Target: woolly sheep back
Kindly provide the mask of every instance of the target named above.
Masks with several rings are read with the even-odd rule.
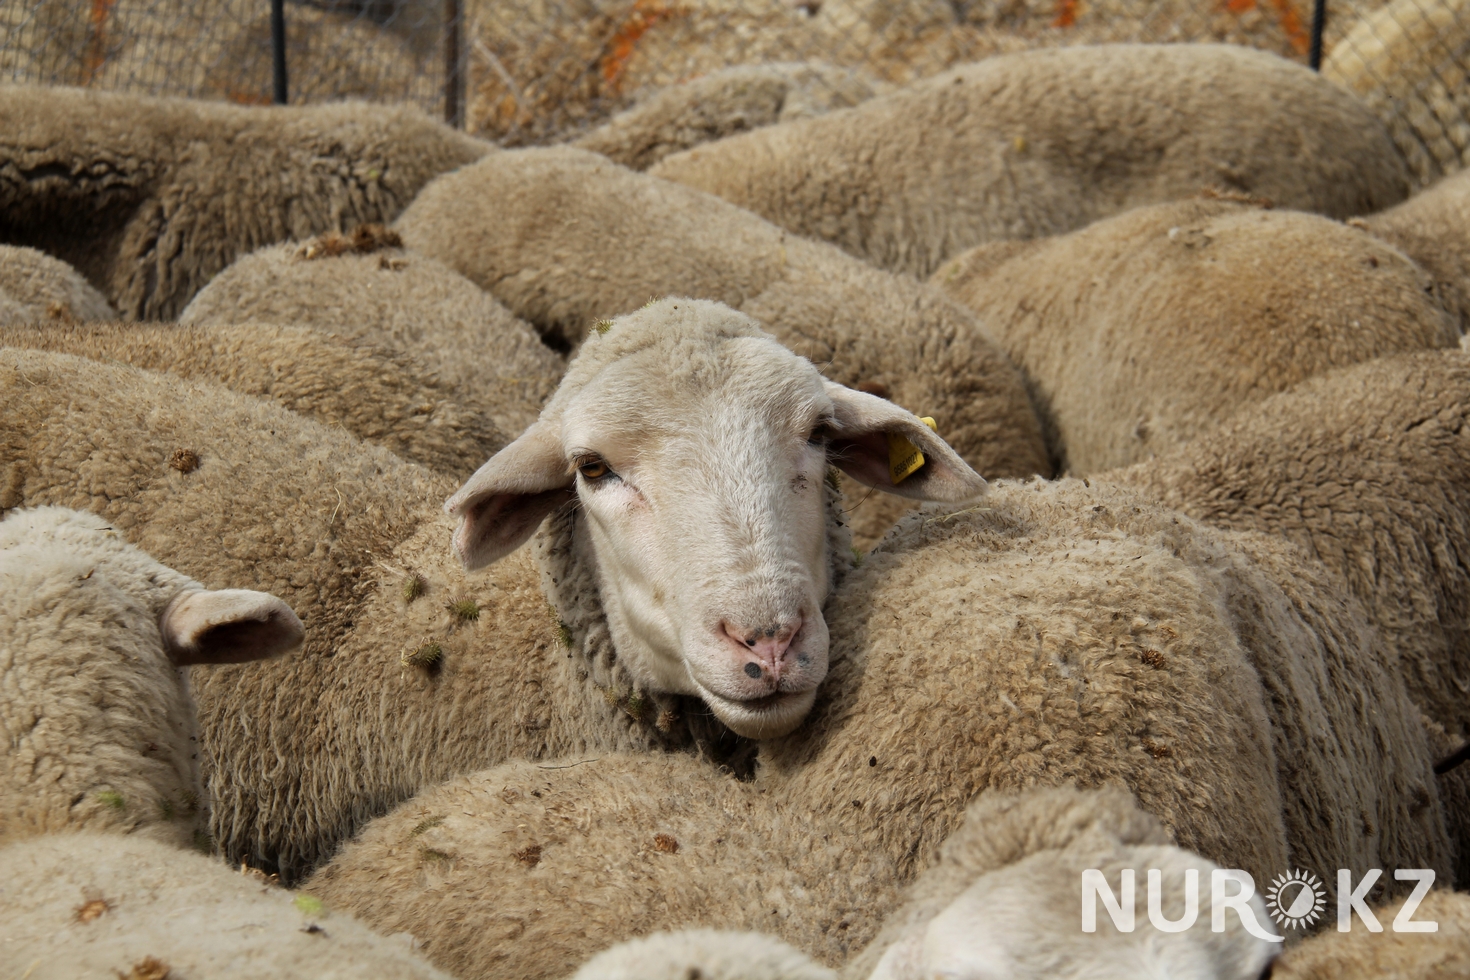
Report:
[[[0,245],[0,326],[33,322],[105,320],[115,318],[115,313],[102,295],[66,263],[31,248]]]
[[[86,976],[161,976],[164,969],[170,976],[302,980],[372,976],[392,980],[449,980],[412,951],[407,937],[380,937],[344,914],[306,911],[293,893],[233,871],[215,860],[150,841],[110,834],[80,833],[43,838],[0,848],[0,905],[6,909],[6,961],[34,980],[66,980]],[[143,968],[150,957],[157,964],[150,973]]]
[[[1437,921],[1437,933],[1395,932],[1391,924],[1404,905],[1403,899],[1373,910],[1384,931],[1371,933],[1355,914],[1352,931],[1343,935],[1330,926],[1296,945],[1288,947],[1273,965],[1272,980],[1379,980],[1390,977],[1400,980],[1452,980],[1470,975],[1470,895],[1443,889],[1431,891],[1413,913],[1414,922]]]
[[[678,932],[665,932],[623,942],[600,953],[579,968],[571,980],[688,980],[693,977],[715,980],[837,980],[834,971],[818,964],[792,946],[768,935],[710,929],[692,929]]]
[[[311,328],[362,343],[405,352],[430,369],[468,407],[484,412],[511,438],[531,424],[556,386],[564,367],[563,358],[545,346],[531,329],[481,289],[435,259],[388,245],[353,248],[343,236],[327,236],[300,245],[286,244],[265,248],[239,259],[205,286],[179,318],[182,325],[235,324],[250,320]]]
[[[253,323],[212,326],[180,326],[127,323],[61,324],[49,323],[12,329],[0,328],[0,346],[46,350],[129,364],[142,369],[213,381],[238,393],[265,398],[325,425],[340,425],[353,434],[446,475],[462,479],[509,441],[493,422],[420,364],[396,351],[353,345],[310,328]]]
[[[0,242],[37,247],[74,265],[126,319],[172,319],[197,291],[238,256],[267,244],[394,218],[428,179],[490,153],[493,147],[433,121],[413,107],[344,102],[308,107],[265,107],[138,96],[59,87],[3,86],[0,95]]]
[[[1431,280],[1394,248],[1326,218],[1217,200],[1189,200],[1137,208],[1069,234],[1040,241],[981,246],[944,265],[930,282],[973,309],[1025,374],[1056,454],[1074,474],[1092,473],[1146,459],[1207,432],[1236,408],[1261,399],[1327,370],[1407,350],[1455,346],[1458,329],[1430,293]]]
[[[721,196],[799,235],[831,242],[882,267],[927,278],[946,259],[985,241],[1059,234],[1136,206],[1189,196],[1213,186],[1271,200],[1280,206],[1345,218],[1397,204],[1409,193],[1408,175],[1397,151],[1367,107],[1301,65],[1236,45],[1126,45],[1045,49],[1002,55],[947,72],[851,109],[757,130],[668,157],[649,172]]]
[[[790,119],[812,117],[831,110],[858,104],[874,96],[876,83],[851,68],[840,68],[817,62],[773,63],[730,67],[656,91],[571,144],[597,153],[634,170],[645,170],[667,156],[716,139]]]
[[[1352,222],[1401,250],[1433,276],[1440,301],[1457,320],[1462,333],[1470,331],[1470,229],[1470,170],[1445,178],[1396,207]]]

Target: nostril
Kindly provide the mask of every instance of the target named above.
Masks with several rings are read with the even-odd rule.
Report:
[[[747,639],[744,642],[747,647],[754,647],[757,641],[753,638]]]
[[[749,677],[753,679],[757,679],[761,677],[762,671],[758,664],[751,662],[744,665],[744,673]]]

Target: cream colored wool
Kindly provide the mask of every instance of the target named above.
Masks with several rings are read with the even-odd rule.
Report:
[[[456,392],[464,407],[485,413],[511,438],[533,422],[564,371],[564,359],[544,345],[528,325],[516,318],[488,294],[435,259],[394,248],[331,255],[320,239],[300,245],[286,244],[266,248],[239,259],[209,282],[182,313],[180,323],[225,325],[256,321],[311,328],[363,344],[402,351],[433,371],[442,384]],[[313,249],[324,249],[318,257],[304,258]]]
[[[856,105],[876,95],[877,82],[857,70],[813,62],[775,63],[730,67],[656,91],[597,128],[573,141],[572,145],[601,154],[634,170],[645,170],[667,156],[716,139],[786,120],[816,116],[831,110]]]
[[[1430,294],[1431,279],[1393,248],[1326,218],[1214,200],[1191,200],[1139,208],[1054,239],[978,247],[943,265],[930,282],[972,309],[1023,372],[1063,467],[1078,475],[1149,459],[1210,430],[1233,411],[1330,369],[1408,350],[1455,346],[1460,330]]]
[[[1457,319],[1462,333],[1470,329],[1470,170],[1447,177],[1398,206],[1353,222],[1401,250],[1433,276],[1440,301]]]
[[[1470,975],[1470,894],[1438,889],[1429,893],[1412,915],[1412,922],[1437,922],[1438,928],[1435,933],[1395,932],[1391,925],[1403,906],[1402,900],[1373,911],[1384,931],[1372,933],[1355,914],[1351,931],[1342,935],[1331,925],[1288,950],[1273,965],[1271,980],[1463,980]]]
[[[578,969],[571,980],[688,980],[693,977],[715,980],[836,980],[835,973],[784,942],[764,934],[706,929],[696,929],[670,933],[658,933],[638,939],[628,940],[598,954]]]
[[[1405,199],[1409,187],[1406,166],[1369,109],[1303,66],[1235,45],[1166,44],[1055,48],[1003,55],[956,69],[847,110],[761,129],[668,157],[649,172],[721,196],[797,234],[830,242],[881,267],[927,277],[945,260],[985,241],[1061,234],[1136,206],[1188,197],[1209,186],[1271,199],[1276,205],[1343,218],[1379,210]]]
[[[493,147],[433,121],[414,108],[346,102],[310,107],[264,107],[144,97],[78,89],[3,86],[0,97],[0,242],[37,247],[72,264],[128,319],[175,318],[197,290],[238,257],[266,244],[394,218],[430,178],[481,157]]]
[[[395,226],[409,248],[435,256],[479,284],[549,337],[575,345],[599,319],[627,313],[668,294],[718,300],[756,318],[787,347],[817,363],[829,379],[848,386],[879,391],[908,410],[937,419],[939,433],[985,478],[1052,473],[1039,425],[1018,373],[967,309],[910,280],[875,270],[830,247],[798,239],[716,198],[632,172],[584,150],[554,148],[508,151],[429,185]],[[870,543],[883,534],[901,508],[887,504],[855,519],[855,535]]]
[[[6,974],[36,980],[112,980],[133,977],[216,978],[224,980],[309,980],[373,976],[393,980],[447,980],[447,975],[429,965],[405,937],[382,937],[330,907],[319,913],[288,890],[236,872],[216,860],[146,840],[108,834],[82,833],[52,836],[0,848],[0,907]]]
[[[211,591],[125,542],[103,517],[58,507],[12,510],[0,524],[0,732],[7,750],[0,758],[0,843],[50,832],[104,829],[189,845],[203,840],[201,750],[186,667],[193,664],[255,661],[300,647],[302,623],[279,599],[257,592]]]
[[[143,369],[216,382],[238,393],[265,398],[326,425],[338,425],[362,439],[384,446],[404,458],[456,478],[464,478],[509,441],[483,411],[408,355],[391,350],[353,345],[343,338],[304,327],[254,323],[212,326],[186,326],[122,323],[68,324],[46,323],[7,329],[0,326],[0,346],[54,351],[129,364]]]
[[[1084,792],[1068,786],[1011,794],[983,793],[966,810],[964,822],[944,844],[938,861],[908,888],[903,906],[886,917],[881,935],[842,968],[844,977],[919,980],[937,976],[1002,974],[1011,978],[1087,978],[1103,976],[1186,976],[1256,980],[1279,947],[1249,935],[1236,914],[1226,914],[1226,932],[1214,933],[1203,918],[1194,928],[1172,935],[1156,931],[1149,920],[1146,869],[1162,870],[1160,912],[1176,922],[1184,911],[1180,898],[1185,868],[1198,871],[1201,896],[1207,896],[1214,866],[1175,846],[1159,821],[1139,810],[1130,794],[1116,787]],[[1084,935],[1071,915],[1083,870],[1100,869],[1111,887],[1125,867],[1135,870],[1135,932],[1119,933],[1101,912],[1096,934]],[[1251,905],[1257,924],[1273,932],[1259,886]]]
[[[995,485],[981,507],[948,515],[913,514],[848,578],[826,606],[834,663],[807,723],[786,738],[761,743],[754,784],[709,786],[714,774],[698,760],[655,756],[613,760],[593,751],[539,768],[518,762],[437,788],[371,825],[308,885],[382,931],[410,930],[445,970],[533,978],[564,975],[597,949],[653,929],[716,927],[769,931],[832,966],[866,945],[897,896],[879,884],[902,885],[936,861],[969,802],[984,789],[1017,792],[1039,786],[1126,786],[1181,846],[1263,882],[1291,868],[1449,867],[1450,852],[1418,717],[1352,599],[1293,547],[1263,536],[1210,530],[1133,493],[1068,482]],[[658,832],[692,845],[689,864],[659,864]],[[845,891],[857,873],[871,880],[856,907]],[[759,886],[772,901],[764,907],[747,896]]]
[[[113,319],[116,315],[103,296],[67,264],[31,248],[0,245],[0,326],[33,322]]]
[[[891,861],[818,819],[689,755],[591,753],[542,763],[512,762],[434,787],[369,825],[301,888],[384,933],[408,931],[436,966],[458,976],[499,976],[538,980],[567,977],[592,956],[614,943],[663,929],[708,928],[766,932],[833,966],[863,946],[898,899],[898,876]]]
[[[1136,487],[1208,525],[1257,531],[1293,542],[1338,575],[1361,602],[1412,699],[1427,717],[1431,751],[1440,758],[1470,740],[1470,639],[1463,627],[1470,613],[1470,577],[1465,556],[1470,550],[1470,451],[1465,443],[1470,407],[1470,356],[1456,350],[1401,355],[1326,374],[1238,413],[1215,430],[1160,460],[1109,474],[1107,479]],[[1470,773],[1462,768],[1438,779],[1448,819],[1461,848],[1456,880],[1470,881]]]

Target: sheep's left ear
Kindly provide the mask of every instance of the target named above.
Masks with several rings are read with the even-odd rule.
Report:
[[[915,499],[961,504],[979,497],[987,490],[987,482],[919,418],[885,399],[828,382],[826,390],[834,405],[834,419],[828,444],[829,461],[861,484],[886,492]],[[922,465],[912,468],[919,458],[909,454],[913,449],[922,454]],[[910,466],[896,465],[907,456]]]
[[[229,589],[183,593],[168,604],[159,621],[166,652],[175,665],[242,663],[277,656],[298,648],[304,639],[304,627],[292,609],[276,596],[250,590]]]

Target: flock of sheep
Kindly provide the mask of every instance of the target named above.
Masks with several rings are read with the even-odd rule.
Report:
[[[1469,973],[1470,820],[1470,500],[1470,177],[1452,176],[1413,196],[1405,160],[1366,105],[1305,68],[1235,46],[1117,46],[1004,54],[853,105],[752,122],[722,107],[727,77],[667,89],[571,145],[506,151],[388,106],[251,108],[31,87],[0,88],[0,756],[0,962],[18,977],[338,976],[721,980],[928,980],[933,977],[1451,977]],[[1081,931],[1076,897],[1085,871],[1137,869],[1138,930]],[[1265,886],[1293,868],[1319,875],[1330,911],[1311,937],[1270,918]],[[1249,873],[1222,928],[1154,929],[1189,916],[1185,882]],[[794,91],[824,69],[776,65],[753,75]],[[1427,897],[1394,869],[1433,871]],[[1438,932],[1369,931],[1411,917]],[[1357,928],[1339,933],[1330,908],[1341,899]]]

